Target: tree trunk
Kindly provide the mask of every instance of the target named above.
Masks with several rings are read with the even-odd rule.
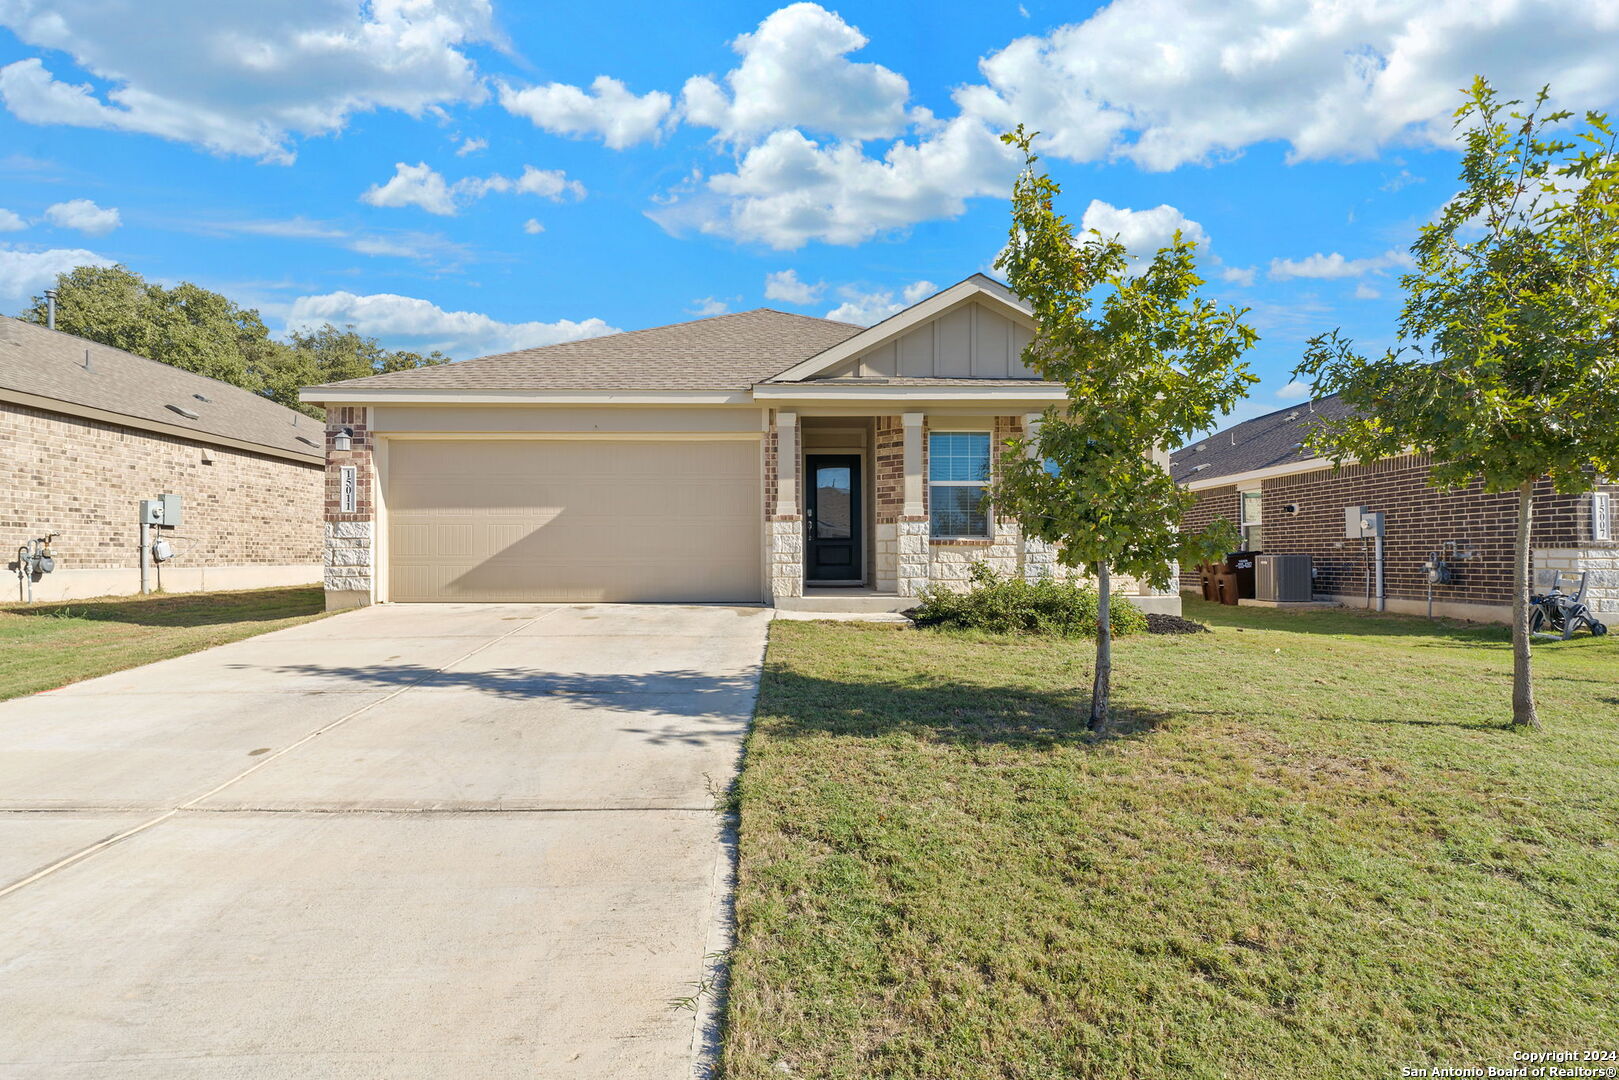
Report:
[[[1520,488],[1514,567],[1513,644],[1513,726],[1541,730],[1534,700],[1531,661],[1530,609],[1529,603],[1530,581],[1533,481],[1526,481]]]
[[[1109,709],[1111,662],[1111,636],[1110,613],[1111,583],[1108,563],[1104,561],[1098,564],[1098,591],[1099,603],[1095,668],[1090,713],[1087,726],[1093,732],[1105,731],[1109,723]]]

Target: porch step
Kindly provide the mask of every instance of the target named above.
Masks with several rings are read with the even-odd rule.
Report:
[[[794,611],[867,613],[901,612],[917,605],[915,597],[904,597],[896,595],[853,591],[840,594],[830,590],[797,597],[777,597],[775,605],[778,609]]]

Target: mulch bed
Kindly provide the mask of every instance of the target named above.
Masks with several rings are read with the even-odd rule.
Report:
[[[1147,613],[1148,631],[1154,634],[1189,634],[1210,632],[1209,627],[1203,624],[1177,616],[1161,613]]]

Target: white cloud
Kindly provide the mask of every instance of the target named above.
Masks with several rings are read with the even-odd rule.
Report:
[[[441,270],[452,269],[471,258],[471,252],[465,245],[449,239],[440,233],[409,230],[393,230],[359,233],[330,222],[309,219],[300,216],[289,219],[214,221],[203,219],[186,219],[181,226],[189,231],[212,236],[252,235],[329,243],[363,255],[406,258]]]
[[[837,293],[845,301],[827,313],[827,319],[865,325],[877,323],[917,303],[937,291],[937,287],[930,281],[920,280],[902,288],[897,298],[893,290],[883,289],[864,291],[854,286],[842,286]]]
[[[26,223],[23,218],[8,209],[0,208],[0,231],[17,231],[26,228]]]
[[[524,224],[523,229],[526,234],[531,235],[537,235],[545,231],[544,225],[536,219],[530,218]]]
[[[689,312],[700,317],[711,317],[728,313],[730,306],[729,301],[710,296],[695,300]]]
[[[0,243],[0,301],[4,301],[8,307],[24,302],[44,289],[53,285],[58,275],[79,266],[110,266],[116,261],[84,249],[54,249],[38,251],[26,250]]]
[[[1352,296],[1356,299],[1365,300],[1371,300],[1380,298],[1382,294],[1379,290],[1363,282],[1358,282]]]
[[[117,208],[103,208],[90,200],[81,198],[53,204],[45,209],[45,216],[50,222],[58,227],[74,229],[92,235],[101,235],[119,227],[122,222]]]
[[[516,181],[496,173],[486,178],[468,177],[451,184],[435,170],[423,163],[413,166],[398,161],[395,175],[383,184],[372,186],[361,195],[361,201],[377,207],[395,207],[416,206],[430,213],[443,216],[455,215],[461,206],[492,193],[532,194],[558,203],[567,198],[583,199],[587,192],[580,182],[568,179],[563,170],[542,170],[528,164]]]
[[[746,152],[735,171],[693,181],[674,192],[648,215],[672,233],[692,229],[702,233],[764,244],[779,250],[794,250],[811,241],[849,245],[926,220],[959,217],[969,196],[1008,194],[1018,163],[993,133],[974,120],[958,118],[918,142],[894,142],[880,160],[868,157],[855,142],[823,146],[793,129],[777,131]]]
[[[1299,260],[1276,258],[1271,260],[1268,275],[1272,280],[1285,280],[1297,278],[1322,279],[1334,279],[1358,277],[1368,274],[1412,265],[1410,256],[1398,250],[1390,250],[1378,256],[1350,260],[1338,252],[1327,254],[1315,253]]]
[[[1117,238],[1138,262],[1137,269],[1144,271],[1147,263],[1158,250],[1170,244],[1176,232],[1205,249],[1209,244],[1208,234],[1199,223],[1188,218],[1175,207],[1165,204],[1145,210],[1136,210],[1114,206],[1101,200],[1093,199],[1082,215],[1080,226],[1085,233],[1094,230],[1106,239]]]
[[[424,350],[438,349],[458,359],[588,338],[619,332],[598,318],[575,321],[505,323],[484,314],[466,311],[447,311],[426,300],[393,294],[358,295],[340,291],[321,295],[300,296],[293,303],[287,321],[288,329],[312,328],[327,322],[354,326],[362,333],[375,335],[392,344],[406,342],[410,348]]]
[[[1291,381],[1276,392],[1276,399],[1283,401],[1291,401],[1302,400],[1310,397],[1312,393],[1312,388],[1310,384],[1296,381]]]
[[[558,135],[599,137],[610,148],[621,149],[649,139],[655,140],[673,107],[670,94],[657,90],[638,97],[621,81],[602,74],[593,81],[589,91],[576,86],[554,82],[543,86],[518,89],[502,84],[499,89],[499,103],[510,113],[527,118],[542,130]]]
[[[0,4],[0,22],[27,45],[67,53],[79,67],[111,86],[102,98],[93,85],[59,81],[33,56],[0,69],[0,98],[21,121],[137,132],[200,145],[214,151],[288,164],[294,159],[293,138],[340,131],[354,113],[387,108],[417,115],[447,103],[481,101],[487,93],[463,46],[495,38],[489,0],[378,0],[364,4],[309,0],[274,3],[212,4],[166,0],[137,4],[109,4],[93,0],[6,0]]]
[[[1227,266],[1220,270],[1221,279],[1227,282],[1244,287],[1250,287],[1254,285],[1257,271],[1257,267],[1249,267],[1243,268]]]
[[[764,294],[767,299],[798,305],[806,305],[816,302],[827,287],[823,281],[813,284],[801,281],[793,268],[782,271],[770,273],[766,276]]]
[[[397,162],[395,175],[383,184],[370,187],[361,196],[361,201],[373,206],[398,208],[416,206],[430,213],[446,216],[456,214],[457,208],[452,191],[442,175],[424,163],[413,165]]]
[[[814,3],[800,2],[783,7],[766,17],[753,32],[738,36],[730,45],[743,61],[723,77],[724,86],[708,75],[689,78],[682,92],[682,111],[687,123],[714,128],[721,139],[745,143],[774,130],[797,128],[855,140],[897,136],[906,127],[909,86],[904,77],[878,64],[850,62],[845,56],[866,46],[868,39],[839,16]]]
[[[475,137],[465,138],[455,152],[457,156],[466,156],[487,149],[488,143],[486,139]]]
[[[1086,20],[1040,37],[1021,37],[979,63],[985,82],[955,93],[957,105],[1001,131],[1021,122],[1042,133],[1044,151],[1079,162],[1119,156],[1154,171],[1218,159],[1264,141],[1286,142],[1291,160],[1370,156],[1387,144],[1451,145],[1451,114],[1463,88],[1480,69],[1512,96],[1526,96],[1548,81],[1564,101],[1605,103],[1619,97],[1619,66],[1611,62],[1619,21],[1619,5],[1578,0],[1386,0],[1380,3],[1277,4],[1271,0],[1237,0],[1217,5],[1188,0],[1114,0]]]

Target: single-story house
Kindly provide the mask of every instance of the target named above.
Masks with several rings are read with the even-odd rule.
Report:
[[[129,594],[140,591],[141,502],[166,494],[179,495],[181,525],[161,531],[176,557],[151,568],[149,584],[173,592],[311,584],[321,579],[322,551],[320,522],[324,481],[322,422],[235,386],[23,320],[0,316],[0,443],[5,449],[0,475],[7,492],[0,518],[15,597],[26,597],[30,585],[16,576],[17,549],[51,532],[55,568],[31,583],[34,600]]]
[[[1437,559],[1448,567],[1451,580],[1431,586],[1435,614],[1485,621],[1510,622],[1518,493],[1486,493],[1479,483],[1450,492],[1429,485],[1431,457],[1417,454],[1339,468],[1308,450],[1307,437],[1313,424],[1344,415],[1348,407],[1335,395],[1275,411],[1187,445],[1171,455],[1171,475],[1199,499],[1182,524],[1200,528],[1221,517],[1240,527],[1249,550],[1313,556],[1315,598],[1357,606],[1375,606],[1374,541],[1346,537],[1346,511],[1351,507],[1383,512],[1385,610],[1419,614],[1428,611],[1429,583],[1425,564]],[[1592,493],[1565,496],[1542,481],[1533,499],[1532,554],[1536,571],[1590,572],[1586,603],[1609,618],[1619,617],[1619,544],[1613,521],[1619,486],[1605,483]],[[1182,567],[1182,590],[1198,589],[1197,567]]]
[[[328,409],[327,597],[333,608],[384,601],[673,602],[763,603],[812,610],[900,610],[931,582],[964,585],[973,561],[1032,578],[1056,570],[1053,550],[980,504],[1004,444],[1064,394],[1021,363],[1035,326],[1029,308],[1003,285],[977,274],[869,328],[764,309],[307,388],[302,397]],[[1178,611],[1180,599],[1123,583],[1144,608]]]

